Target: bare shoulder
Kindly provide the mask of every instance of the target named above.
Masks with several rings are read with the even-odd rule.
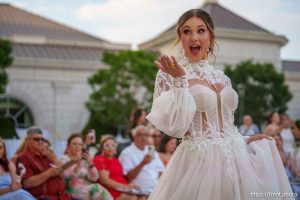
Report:
[[[11,173],[15,173],[16,169],[16,168],[15,164],[11,161],[9,159],[9,163],[8,166]]]
[[[11,161],[9,159],[9,169],[11,169],[15,168],[15,164]]]

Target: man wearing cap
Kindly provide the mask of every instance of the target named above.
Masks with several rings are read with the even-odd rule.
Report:
[[[130,146],[126,147],[121,153],[119,159],[123,167],[124,174],[129,182],[137,186],[146,194],[151,192],[156,184],[158,180],[160,174],[164,170],[164,166],[162,162],[159,157],[158,153],[155,151],[154,147],[148,146],[148,138],[150,135],[149,133],[143,125],[139,125],[132,130],[133,142]]]
[[[40,151],[43,149],[43,135],[42,130],[37,127],[30,127],[27,131],[26,145],[26,149],[19,155],[18,160],[18,167],[21,166],[25,172],[22,177],[22,184],[26,190],[30,192],[32,195],[38,199],[51,200],[67,200],[71,199],[69,195],[64,192],[64,183],[60,175],[61,170],[60,166],[54,165],[52,160]]]

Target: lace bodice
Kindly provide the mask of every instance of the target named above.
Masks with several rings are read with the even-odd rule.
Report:
[[[148,116],[151,122],[153,114],[156,118],[158,114],[152,112],[157,101],[159,102],[160,112],[163,113],[162,107],[166,107],[169,108],[169,117],[173,119],[167,119],[167,121],[171,123],[167,126],[181,126],[183,123],[185,127],[187,122],[182,116],[187,115],[184,107],[190,107],[186,109],[191,113],[192,118],[187,130],[191,133],[192,136],[196,136],[219,137],[229,136],[234,134],[238,134],[238,132],[233,124],[234,122],[234,111],[236,110],[238,103],[238,95],[232,88],[230,80],[223,72],[224,71],[214,69],[213,66],[208,64],[208,61],[192,62],[185,58],[180,61],[180,63],[184,68],[186,73],[184,76],[175,78],[168,74],[161,71],[158,71],[155,84],[154,101],[152,111]],[[164,92],[168,92],[173,102],[164,102],[168,105],[163,105],[162,102],[167,94]],[[174,113],[175,109],[180,110],[178,113]],[[167,116],[165,118],[160,120],[166,120]],[[178,134],[182,136],[183,133]]]
[[[154,100],[151,111],[146,118],[159,129],[170,136],[184,138],[172,156],[172,158],[154,190],[148,200],[161,200],[170,199],[174,200],[191,199],[212,199],[216,200],[227,199],[241,200],[246,199],[253,199],[253,193],[262,194],[272,193],[281,194],[293,194],[276,147],[275,141],[261,140],[248,143],[249,136],[241,136],[234,124],[234,112],[238,104],[238,96],[231,86],[230,79],[221,71],[215,69],[205,61],[195,63],[185,59],[179,62],[184,66],[186,74],[178,78],[174,78],[167,74],[159,71],[156,79]],[[277,199],[283,199],[279,195]]]

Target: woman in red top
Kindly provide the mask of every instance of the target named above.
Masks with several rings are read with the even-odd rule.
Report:
[[[114,198],[116,200],[136,200],[137,196],[119,192],[120,190],[124,190],[136,188],[136,186],[129,184],[123,175],[123,169],[121,164],[118,159],[114,157],[116,153],[117,144],[113,136],[109,136],[101,141],[100,147],[101,155],[96,156],[94,159],[94,164],[98,170],[100,177],[99,179],[101,184],[105,186]]]

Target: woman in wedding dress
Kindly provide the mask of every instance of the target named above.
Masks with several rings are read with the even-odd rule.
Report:
[[[237,200],[260,199],[294,199],[293,195],[278,152],[274,140],[268,136],[260,134],[251,137],[241,136],[234,124],[234,112],[238,104],[238,95],[232,88],[230,80],[222,71],[214,69],[207,60],[209,54],[214,56],[215,39],[213,22],[208,13],[200,9],[194,9],[186,12],[178,19],[177,30],[178,38],[177,43],[182,46],[184,57],[178,61],[172,56],[162,55],[155,63],[160,70],[157,74],[155,86],[154,99],[151,111],[147,119],[159,129],[170,136],[184,139],[173,155],[167,167],[149,198],[151,200]]]

